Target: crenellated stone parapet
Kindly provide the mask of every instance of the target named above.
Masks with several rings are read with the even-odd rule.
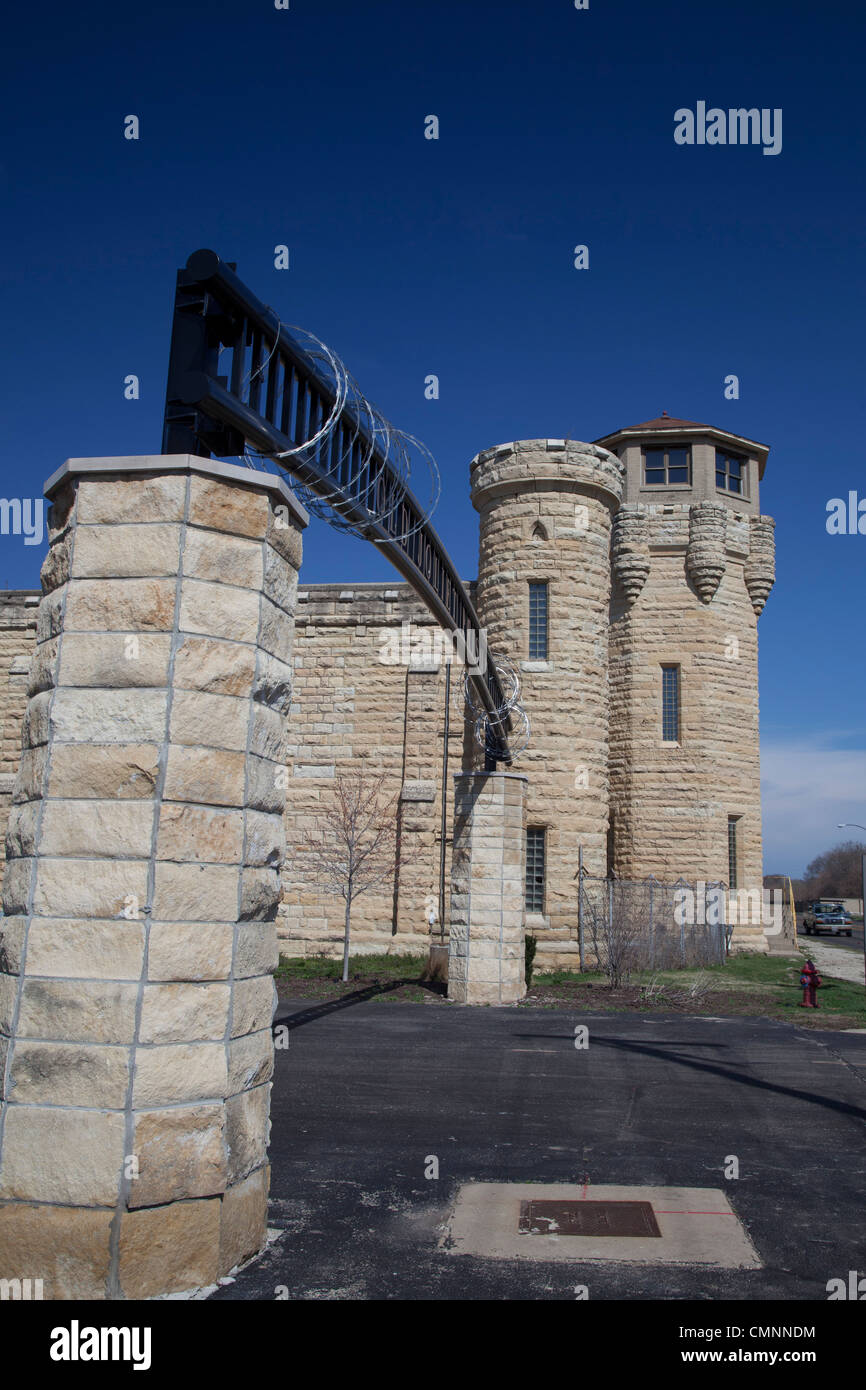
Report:
[[[579,491],[587,489],[619,502],[623,494],[624,466],[615,455],[597,445],[560,439],[534,439],[503,444],[479,453],[470,463],[470,475],[474,506],[480,510],[483,504],[499,496],[517,491]]]
[[[689,538],[686,555],[686,571],[702,603],[709,603],[715,595],[726,569],[727,509],[722,503],[700,502],[689,508]]]
[[[760,615],[775,581],[775,542],[774,538],[775,522],[770,516],[762,515],[750,518],[750,542],[749,557],[744,570],[745,583],[756,615]]]

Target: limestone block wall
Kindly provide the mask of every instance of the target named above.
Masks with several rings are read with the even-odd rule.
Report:
[[[470,772],[455,777],[455,838],[453,855],[448,996],[453,1002],[471,1004],[511,1004],[525,996],[525,873],[526,777],[511,773]]]
[[[409,665],[406,677],[402,778],[398,816],[400,835],[395,942],[419,936],[425,948],[427,943],[442,944],[446,939],[446,921],[440,917],[439,848],[441,844],[442,750],[444,714],[444,666],[427,669],[421,664]],[[449,837],[446,829],[445,856],[447,886],[450,851]],[[450,813],[453,818],[453,800],[449,800]]]
[[[30,660],[36,638],[37,609],[40,597],[40,591],[0,592],[0,839],[5,836],[12,793],[21,753],[21,731],[27,698],[26,693]],[[5,858],[0,855],[0,884],[5,870]]]
[[[762,886],[757,647],[757,615],[772,581],[772,524],[768,518],[748,518],[718,504],[706,503],[637,510],[637,518],[628,523],[634,543],[650,558],[645,578],[636,586],[628,569],[618,565],[614,547],[614,589],[611,608],[611,794],[615,872],[623,877],[655,876],[728,882],[728,816],[738,816],[738,886]],[[681,728],[678,744],[662,742],[662,665],[680,666]]]
[[[352,950],[358,954],[392,952],[426,955],[431,939],[440,941],[447,922],[453,806],[449,786],[446,840],[446,904],[444,918],[439,905],[442,775],[447,650],[429,612],[406,584],[301,585],[296,621],[295,682],[286,776],[291,790],[287,811],[287,839],[293,845],[320,821],[341,772],[360,771],[385,778],[384,792],[396,802],[402,840],[396,881],[358,897],[352,911]],[[283,873],[284,893],[277,927],[283,955],[325,954],[336,958],[343,949],[343,899],[326,895],[311,876],[302,856],[289,856]],[[462,768],[464,718],[460,669],[453,667],[448,757],[451,770]]]
[[[293,615],[304,513],[277,478],[181,456],[170,459],[72,460],[52,487],[50,538],[10,824],[0,946],[0,1270],[44,1277],[46,1298],[138,1298],[210,1283],[265,1242],[276,910],[284,848],[286,714],[291,696]]]
[[[503,654],[519,671],[524,705],[532,722],[531,742],[514,770],[527,775],[527,824],[547,828],[547,887],[544,913],[529,917],[526,927],[539,937],[539,958],[577,953],[577,880],[579,847],[583,846],[586,866],[592,873],[605,873],[608,823],[608,644],[611,524],[622,494],[623,466],[616,457],[598,446],[558,440],[532,440],[500,446],[478,455],[471,465],[472,501],[480,515],[480,549],[477,606],[492,651]],[[549,601],[549,641],[547,661],[529,658],[529,582],[547,581]]]
[[[445,859],[445,911],[440,906],[440,855],[447,642],[408,584],[301,585],[296,614],[293,704],[286,753],[288,843],[294,846],[318,817],[339,773],[360,767],[385,774],[387,791],[396,799],[403,837],[397,883],[358,898],[353,913],[353,947],[358,953],[398,951],[426,955],[431,940],[447,943],[453,810],[451,772],[464,766],[466,727],[461,666],[452,664],[449,729],[449,767]],[[283,870],[283,896],[278,917],[279,950],[286,955],[341,954],[343,903],[322,893],[298,855],[289,855]],[[9,697],[4,707],[3,753],[8,805],[21,754],[21,733],[30,656],[35,639],[37,594],[10,594],[6,628],[0,627],[0,662],[8,662]],[[0,816],[4,812],[0,780]]]

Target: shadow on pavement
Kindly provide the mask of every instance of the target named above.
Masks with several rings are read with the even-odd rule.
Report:
[[[278,1025],[293,1030],[343,1009],[348,1008],[402,988],[407,985],[413,985],[426,989],[432,993],[441,994],[441,989],[437,984],[419,979],[394,981],[384,984],[374,984],[338,999],[324,1002],[275,1019],[272,1025],[272,1030]]]
[[[840,1114],[848,1115],[860,1121],[866,1120],[866,1110],[842,1101],[837,1101],[815,1093],[762,1080],[735,1069],[715,1064],[708,1060],[693,1060],[686,1057],[673,1055],[662,1046],[632,1042],[622,1039],[607,1038],[595,1036],[594,1046],[641,1054],[728,1079],[742,1085],[812,1103]],[[574,1039],[572,1034],[516,1034],[522,1038]],[[707,1045],[689,1041],[680,1043],[672,1041],[666,1046],[690,1048]]]

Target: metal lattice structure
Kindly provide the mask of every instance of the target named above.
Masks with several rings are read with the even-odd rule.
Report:
[[[595,877],[580,869],[578,875],[578,912],[579,932],[601,969],[618,953],[631,969],[671,969],[725,962],[730,946],[733,927],[724,921],[714,922],[706,903],[715,890],[726,890],[725,883],[695,883],[681,879],[672,884],[663,883],[653,876],[640,880]],[[683,889],[690,894],[696,910],[691,921],[678,909]]]
[[[311,334],[287,328],[274,311],[260,302],[235,274],[236,267],[208,249],[193,253],[177,277],[162,449],[165,454],[190,453],[205,457],[248,457],[251,450],[284,471],[309,507],[331,524],[373,542],[415,590],[441,626],[477,644],[481,628],[473,604],[429,518],[438,498],[438,473],[429,452],[413,437],[397,430],[369,403],[336,355]],[[484,748],[488,765],[512,761],[511,732],[516,696],[503,692],[496,658],[488,654],[485,667],[466,673],[476,739]],[[422,503],[410,485],[419,470],[427,474],[429,494]],[[524,717],[517,741],[525,746],[529,723]]]

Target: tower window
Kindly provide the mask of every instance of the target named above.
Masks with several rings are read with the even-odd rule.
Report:
[[[691,450],[687,447],[649,448],[644,451],[644,486],[665,486],[691,484]]]
[[[548,656],[548,582],[529,582],[529,659],[546,660]]]
[[[541,913],[544,911],[545,883],[545,840],[546,832],[544,827],[528,827],[526,833],[526,881],[525,902],[527,912]]]
[[[741,495],[746,495],[747,461],[739,456],[729,455],[717,450],[716,455],[716,485],[718,489]]]
[[[728,868],[729,888],[735,890],[738,886],[738,825],[740,817],[736,816],[728,816],[728,856],[729,864]]]
[[[662,667],[662,739],[666,742],[679,742],[680,736],[680,668],[674,665]]]

